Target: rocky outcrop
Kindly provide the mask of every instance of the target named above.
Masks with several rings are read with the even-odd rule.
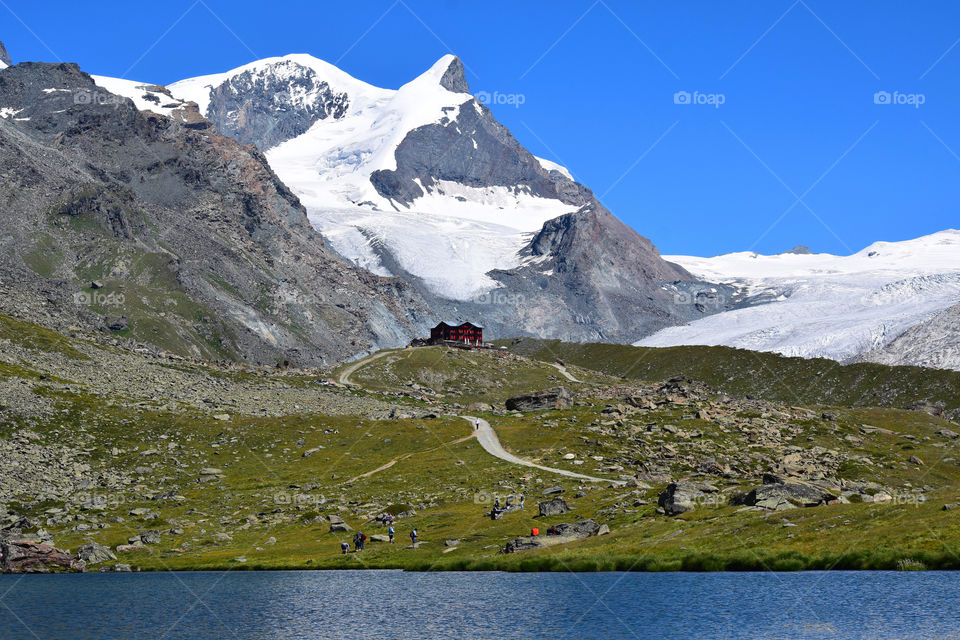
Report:
[[[563,498],[558,497],[551,500],[538,503],[538,509],[540,517],[545,517],[564,514],[571,510]]]
[[[10,66],[12,63],[11,59],[3,42],[0,42],[0,61],[3,65]]]
[[[506,401],[506,408],[511,411],[538,411],[569,408],[571,401],[571,395],[568,389],[564,387],[553,388],[512,397]]]
[[[584,520],[573,523],[562,523],[549,528],[545,535],[531,536],[517,538],[507,543],[503,549],[504,553],[511,553],[563,544],[596,536],[609,534],[610,530],[607,525],[600,525],[592,520]]]
[[[60,570],[85,571],[86,564],[81,560],[65,551],[56,548],[50,544],[44,544],[26,540],[18,540],[0,543],[0,570],[4,573],[47,573]]]

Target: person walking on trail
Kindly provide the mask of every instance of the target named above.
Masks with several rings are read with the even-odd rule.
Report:
[[[418,535],[417,528],[416,530],[415,528],[411,530],[410,535],[413,547],[417,545],[417,541]]]
[[[393,544],[394,542],[395,530],[393,526],[391,525],[388,530],[389,539],[389,543]]]

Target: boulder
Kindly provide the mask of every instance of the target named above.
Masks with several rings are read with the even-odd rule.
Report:
[[[508,542],[504,548],[504,553],[512,553],[562,544],[599,535],[604,535],[609,533],[608,525],[599,525],[592,520],[585,520],[573,524],[567,523],[559,524],[549,528],[546,535],[521,537]]]
[[[512,411],[537,411],[569,408],[571,404],[571,394],[564,386],[530,393],[512,397],[506,401],[506,409]]]
[[[772,474],[764,474],[762,486],[753,489],[746,493],[733,496],[730,500],[730,505],[739,505],[754,506],[770,510],[784,510],[799,507],[809,507],[827,504],[836,500],[838,496],[826,489],[810,483],[788,480]]]
[[[338,522],[334,522],[330,524],[330,533],[342,533],[352,531],[352,529],[349,525],[342,521]]]
[[[0,543],[0,572],[7,573],[47,573],[55,569],[63,569],[75,571],[85,571],[86,563],[80,559],[51,545],[25,540],[17,540]]]
[[[150,530],[152,531],[147,531],[140,534],[140,540],[145,544],[151,545],[160,544],[161,540],[161,535],[160,531],[154,530]]]
[[[77,550],[77,557],[88,565],[102,564],[110,561],[114,561],[117,559],[114,553],[107,547],[95,542],[93,542],[82,546]]]
[[[389,541],[389,536],[382,534],[375,534],[368,537],[371,542],[388,543]]]
[[[555,535],[567,538],[582,539],[598,535],[601,528],[595,521],[589,519],[573,523],[562,523],[554,526],[548,529],[548,535]]]
[[[542,517],[558,515],[564,514],[570,511],[570,509],[565,501],[561,497],[557,497],[551,500],[543,502],[539,502],[538,506],[539,510],[539,515]]]
[[[675,516],[695,509],[697,502],[702,502],[706,497],[705,488],[715,491],[714,487],[687,481],[681,481],[668,485],[658,498],[658,504],[667,515]]]
[[[556,495],[564,492],[564,489],[560,486],[554,486],[543,490],[541,495],[547,496],[552,495]]]

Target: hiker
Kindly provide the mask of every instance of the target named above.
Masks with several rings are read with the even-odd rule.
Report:
[[[393,544],[394,542],[395,530],[393,526],[391,525],[388,530],[389,539],[389,543]]]
[[[524,507],[524,495],[521,494],[520,497],[520,505],[521,511]]]
[[[364,550],[365,542],[367,538],[367,537],[364,533],[360,532],[359,535],[359,550],[362,551]]]
[[[512,496],[508,496],[506,499],[506,505],[505,505],[507,509],[510,509],[512,505]]]
[[[532,537],[536,537],[539,536],[539,530],[537,527],[533,527],[531,531],[531,535]]]
[[[355,549],[355,552],[359,552],[361,549],[361,541],[360,537],[361,535],[358,531],[354,536],[353,540]]]
[[[417,529],[415,529],[415,528],[411,530],[410,535],[412,542],[412,544],[416,547],[418,534]]]
[[[494,508],[498,510],[499,510],[500,506],[500,503],[499,496],[495,496]]]
[[[341,548],[342,554],[347,554],[349,549],[349,543],[345,542],[341,542]]]

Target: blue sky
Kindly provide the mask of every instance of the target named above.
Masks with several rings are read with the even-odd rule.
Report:
[[[462,56],[473,91],[500,98],[493,111],[533,153],[566,164],[617,216],[654,241],[663,252],[708,255],[748,249],[772,254],[802,243],[817,251],[849,254],[876,240],[900,240],[960,226],[960,82],[960,5],[949,0],[912,3],[878,0],[799,0],[656,2],[600,0],[538,2],[375,0],[354,3],[193,0],[143,3],[0,0],[0,35],[15,60],[76,61],[88,72],[160,83],[235,67],[258,58],[302,51],[320,57],[373,84],[395,88],[419,74],[446,52]]]

